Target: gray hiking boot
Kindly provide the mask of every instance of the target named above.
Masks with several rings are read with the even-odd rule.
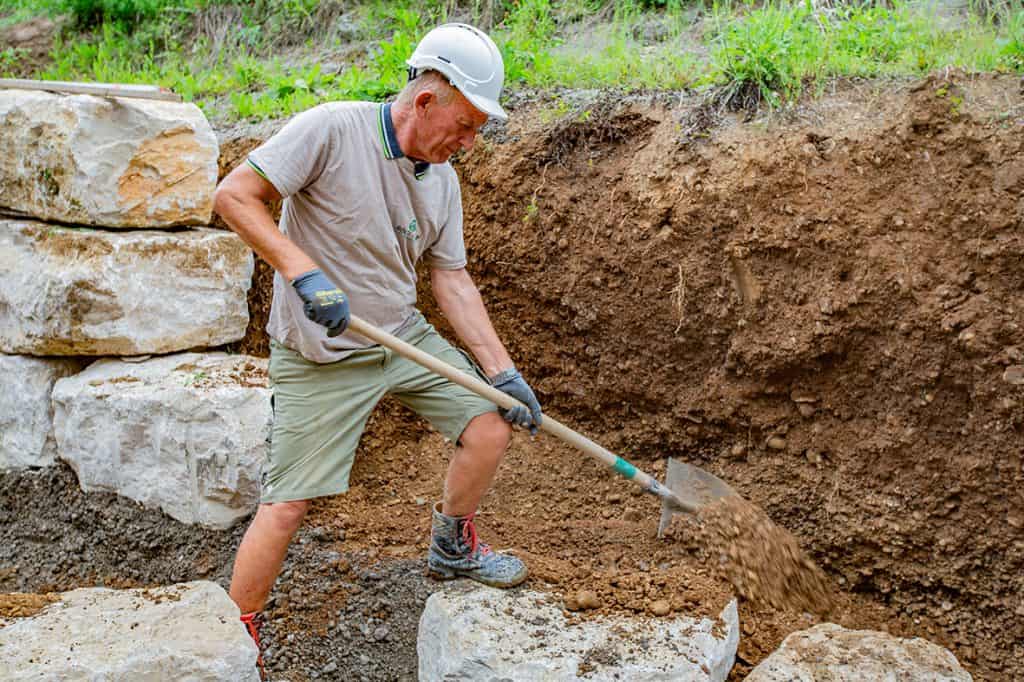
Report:
[[[523,562],[514,556],[495,552],[486,544],[478,540],[472,515],[465,517],[452,517],[441,514],[439,502],[433,507],[432,540],[428,555],[428,572],[433,577],[444,580],[465,577],[493,587],[506,588],[518,585],[526,579],[528,572]]]

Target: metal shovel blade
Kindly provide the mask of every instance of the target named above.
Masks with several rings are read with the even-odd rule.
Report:
[[[670,490],[689,508],[697,509],[717,499],[736,495],[735,491],[724,481],[704,470],[672,458],[668,458],[665,485]],[[671,521],[674,514],[680,513],[681,509],[665,499],[662,503],[661,516],[658,529],[658,536],[661,537]]]

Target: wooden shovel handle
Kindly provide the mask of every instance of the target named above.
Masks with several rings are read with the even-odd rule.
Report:
[[[473,376],[409,344],[353,315],[347,329],[379,344],[441,376],[506,409],[522,405],[519,401]],[[665,500],[682,511],[695,512],[696,507],[683,501],[653,477],[638,469],[626,460],[614,454],[588,438],[564,425],[545,413],[539,428],[582,451],[636,484],[644,490]]]

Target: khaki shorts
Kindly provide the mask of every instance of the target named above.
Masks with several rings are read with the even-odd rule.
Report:
[[[347,491],[356,448],[371,411],[385,394],[389,394],[428,420],[451,441],[456,442],[473,417],[498,409],[492,403],[381,346],[375,346],[355,351],[338,362],[323,364],[310,362],[294,351],[272,340],[269,375],[273,396],[274,416],[269,457],[262,470],[261,503],[303,500]],[[450,345],[420,316],[398,336],[405,341],[469,373],[480,375],[479,370],[463,352]]]

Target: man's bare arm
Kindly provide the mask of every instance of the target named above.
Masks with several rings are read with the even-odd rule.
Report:
[[[242,164],[233,170],[219,185],[214,196],[214,209],[243,241],[289,281],[318,267],[306,254],[278,229],[265,203],[282,199],[280,195],[271,183],[261,176],[247,164]]]
[[[488,316],[479,291],[465,268],[457,270],[432,269],[431,282],[434,295],[439,305],[460,338],[470,349],[493,386],[520,401],[523,405],[508,409],[498,408],[505,420],[529,429],[535,435],[543,420],[541,407],[533,391],[519,372],[515,368],[507,351],[499,339]]]
[[[486,374],[490,377],[512,367],[513,363],[492,325],[478,289],[465,268],[457,270],[431,269],[431,286],[436,300],[462,342],[467,345]]]

